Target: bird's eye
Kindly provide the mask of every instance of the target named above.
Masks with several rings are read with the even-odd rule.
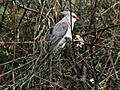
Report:
[[[76,19],[76,16],[72,16],[72,17]]]
[[[79,20],[79,17],[75,16],[71,16],[77,20]]]

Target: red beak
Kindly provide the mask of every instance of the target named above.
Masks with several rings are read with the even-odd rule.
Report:
[[[76,20],[80,20],[80,16],[78,16],[77,15]]]
[[[77,19],[75,20],[80,20],[80,17],[78,16],[73,16],[73,18]]]

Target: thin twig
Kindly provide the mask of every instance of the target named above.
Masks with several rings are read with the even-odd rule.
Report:
[[[25,41],[21,42],[0,42],[0,44],[31,44],[29,43],[33,44],[35,42],[33,41]]]
[[[5,6],[4,13],[3,11],[2,18],[0,24],[0,29],[1,31],[3,21],[4,19],[5,14],[8,4],[9,0],[7,0]]]
[[[27,11],[27,10],[26,8],[19,22],[18,27],[19,27]],[[30,3],[30,1],[27,5],[27,9],[29,7]]]
[[[109,29],[112,28],[116,27],[120,27],[120,24],[116,24],[118,25],[113,25],[103,28],[96,30],[96,32],[102,32],[100,31],[104,32],[104,31]],[[96,33],[93,31],[91,31],[86,33],[80,36],[82,36],[83,37],[88,35],[89,34]]]
[[[118,1],[118,2],[114,4],[106,10],[100,14],[103,15],[109,11],[109,10],[113,8],[118,4],[120,4],[120,1]]]
[[[25,5],[21,4],[18,2],[15,4],[22,8],[35,13],[39,13],[39,10],[35,10],[27,7]]]

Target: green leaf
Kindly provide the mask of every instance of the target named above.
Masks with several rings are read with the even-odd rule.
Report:
[[[119,61],[120,59],[120,50],[117,55],[117,59],[115,60]]]
[[[2,15],[4,11],[4,7],[2,5],[0,8],[0,15]]]
[[[75,3],[78,2],[78,0],[71,0],[72,5],[73,4],[77,4]]]

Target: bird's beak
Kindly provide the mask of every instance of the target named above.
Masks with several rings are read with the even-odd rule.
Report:
[[[79,16],[74,16],[72,17],[76,19],[76,20],[80,20]]]
[[[78,16],[77,15],[76,20],[80,20],[80,17]]]

